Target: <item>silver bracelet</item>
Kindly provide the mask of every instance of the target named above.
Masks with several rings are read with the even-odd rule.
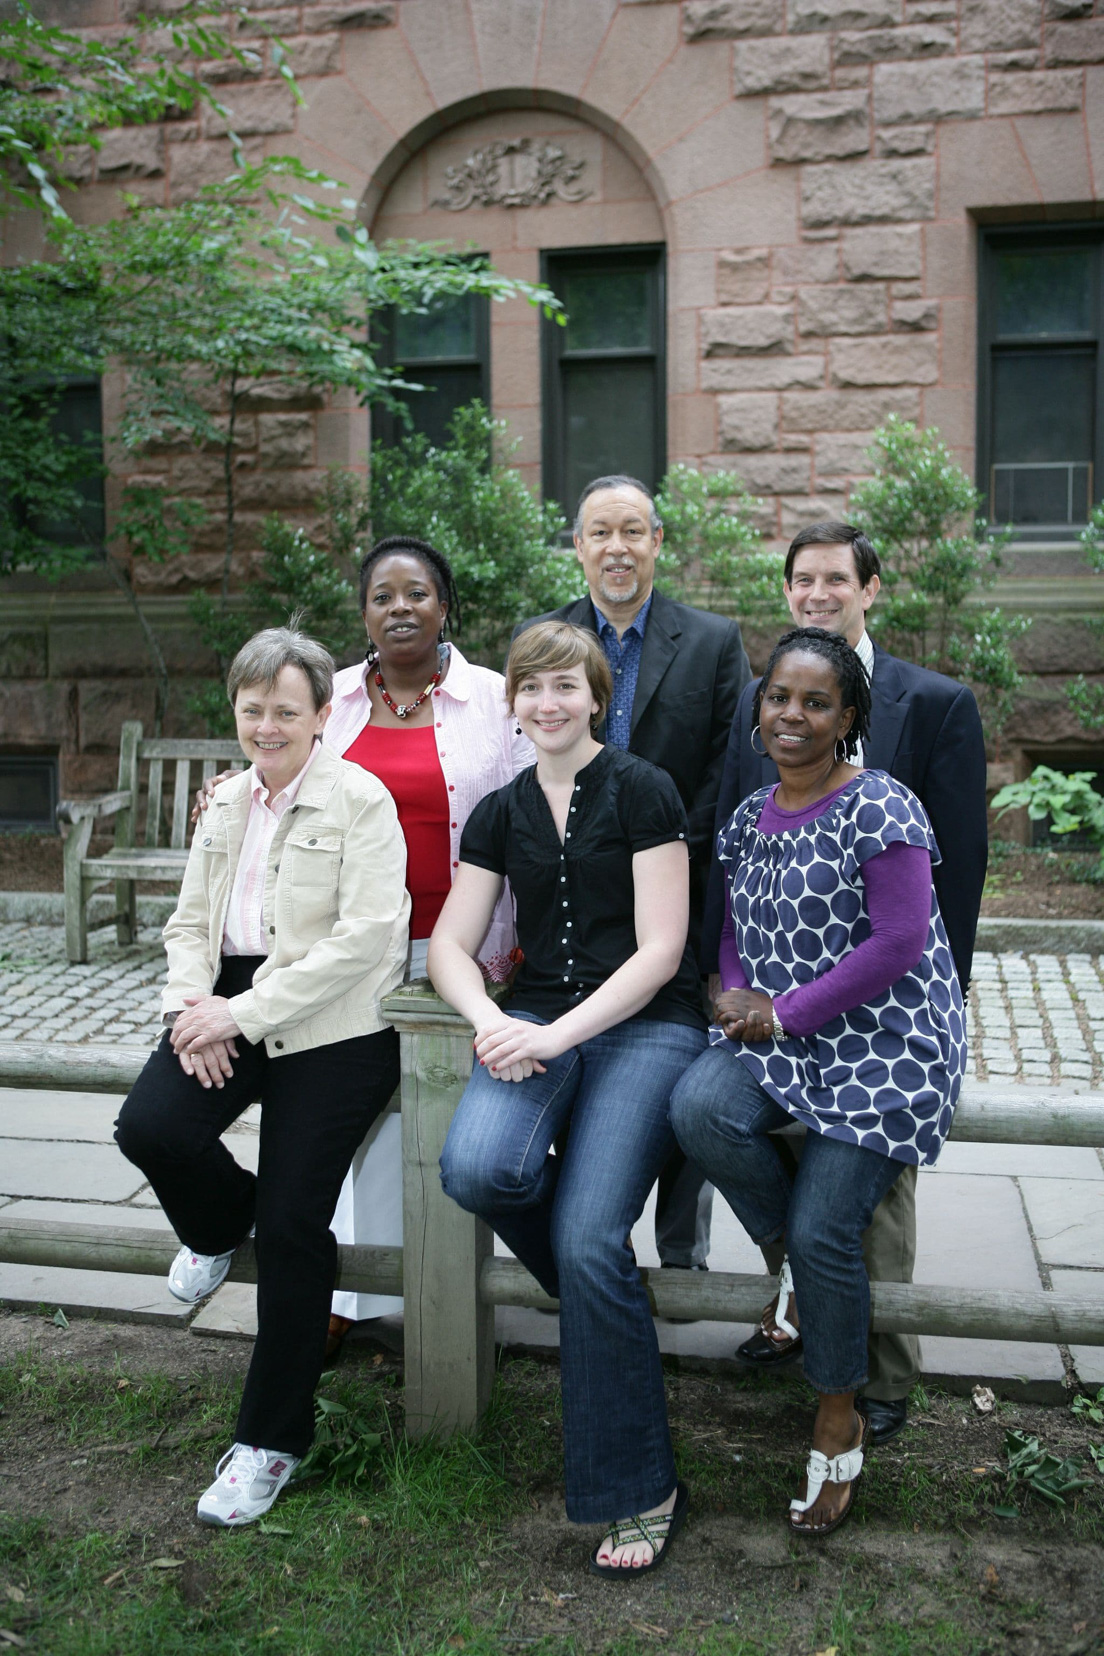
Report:
[[[772,1005],[772,1026],[771,1030],[772,1036],[776,1041],[780,1041],[786,1038],[785,1032]]]

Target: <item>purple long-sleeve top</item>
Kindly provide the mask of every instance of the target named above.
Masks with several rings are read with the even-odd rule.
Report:
[[[860,870],[871,927],[870,936],[819,978],[772,1000],[776,1015],[788,1034],[807,1037],[839,1015],[876,998],[919,962],[926,946],[931,917],[931,857],[926,848],[898,842],[864,862]],[[843,789],[837,789],[799,811],[785,811],[776,804],[774,789],[764,804],[757,825],[760,832],[769,835],[797,828],[824,812]],[[726,910],[718,961],[723,990],[750,987],[738,950],[726,883]]]

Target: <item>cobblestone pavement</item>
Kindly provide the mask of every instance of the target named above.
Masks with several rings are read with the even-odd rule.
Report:
[[[970,1004],[971,1063],[976,1080],[1057,1083],[1080,1091],[1104,1085],[1104,981],[1101,958],[1086,955],[998,954],[976,953]],[[111,928],[92,934],[90,961],[82,966],[67,963],[62,927],[5,923],[0,926],[0,1038],[154,1045],[161,1034],[158,1007],[165,962],[159,936],[151,929],[134,945],[120,950]]]

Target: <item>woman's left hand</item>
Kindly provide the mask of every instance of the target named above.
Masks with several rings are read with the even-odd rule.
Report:
[[[544,1060],[557,1056],[550,1026],[530,1023],[524,1020],[509,1017],[504,1025],[489,1031],[476,1041],[474,1050],[479,1061],[495,1079],[522,1080],[534,1073],[544,1073]]]
[[[761,1042],[771,1038],[773,1030],[773,1004],[770,996],[748,989],[738,989],[724,992],[717,997],[714,1004],[714,1014],[725,1036],[734,1041]]]
[[[184,997],[187,1011],[181,1012],[174,1023],[171,1035],[171,1043],[175,1052],[194,1052],[217,1041],[225,1041],[242,1033],[229,1011],[229,1001],[221,996],[209,995],[201,997]]]

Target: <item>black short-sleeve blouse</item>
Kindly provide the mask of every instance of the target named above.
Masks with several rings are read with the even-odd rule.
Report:
[[[551,1020],[583,1001],[636,951],[632,854],[688,837],[687,819],[678,793],[668,774],[630,753],[606,745],[577,776],[563,844],[533,766],[477,804],[463,830],[459,859],[508,878],[516,901],[518,938],[524,957],[509,1007]],[[635,1017],[704,1027],[698,970],[688,946],[677,973]]]

